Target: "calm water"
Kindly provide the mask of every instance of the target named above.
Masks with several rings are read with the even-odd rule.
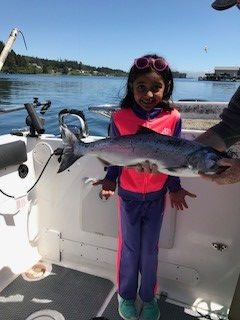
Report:
[[[107,103],[114,104],[118,104],[125,92],[125,88],[126,78],[86,77],[70,76],[32,75],[8,75],[0,74],[0,107],[8,107],[19,105],[33,101],[33,97],[38,97],[40,101],[50,100],[52,103],[45,116],[46,130],[47,133],[59,134],[58,121],[58,115],[59,111],[66,108],[71,109],[79,109],[83,110],[86,116],[90,134],[97,135],[106,135],[107,129],[108,119],[94,113],[88,111],[88,107]],[[175,88],[173,94],[173,100],[194,98],[212,101],[228,101],[240,84],[239,82],[214,82],[198,81],[195,79],[175,79]],[[27,114],[26,109],[12,113],[6,114],[0,114],[0,134],[9,133],[12,128],[17,128],[24,127]]]

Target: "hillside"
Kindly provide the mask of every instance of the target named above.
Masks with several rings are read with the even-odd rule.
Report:
[[[2,72],[7,73],[16,73],[39,74],[59,74],[82,75],[109,76],[125,76],[128,74],[121,70],[104,67],[96,67],[82,64],[82,62],[73,61],[69,60],[52,60],[35,57],[21,55],[17,54],[12,50],[9,54],[2,70]],[[4,46],[4,42],[0,41],[0,53]]]
[[[97,67],[85,65],[81,62],[74,61],[68,60],[52,60],[35,57],[21,55],[17,54],[12,50],[9,54],[2,70],[3,73],[11,73],[34,74],[55,74],[78,75],[106,76],[125,77],[129,74],[127,72],[117,69],[113,69],[106,67]],[[186,78],[186,73],[173,72],[174,77],[179,78]],[[4,47],[4,43],[0,40],[0,53]]]

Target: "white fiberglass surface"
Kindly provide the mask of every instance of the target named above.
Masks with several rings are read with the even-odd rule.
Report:
[[[158,272],[159,290],[168,293],[168,298],[215,312],[226,313],[231,301],[239,272],[240,260],[239,248],[240,240],[239,228],[240,220],[240,200],[239,196],[240,184],[224,186],[219,186],[199,178],[182,178],[182,184],[185,189],[196,194],[197,198],[188,200],[189,209],[177,212],[168,204],[160,239],[159,262]],[[57,171],[59,164],[57,156],[51,160],[37,186],[33,196],[34,202],[37,210],[31,218],[37,222],[30,227],[30,232],[41,255],[46,259],[52,259],[60,263],[72,263],[80,267],[88,264],[94,273],[101,269],[112,270],[110,278],[114,278],[114,272],[117,243],[117,195],[105,202],[99,198],[100,187],[93,187],[92,182],[102,179],[105,175],[104,167],[96,158],[87,156],[80,159],[68,169],[58,175]],[[48,157],[48,152],[42,152],[47,149],[52,150],[63,144],[60,139],[46,139],[36,142],[32,149],[34,177],[38,176],[41,172]],[[192,138],[197,132],[188,132],[185,137]],[[26,219],[23,223],[26,232],[29,223]],[[44,142],[44,147],[37,145]]]

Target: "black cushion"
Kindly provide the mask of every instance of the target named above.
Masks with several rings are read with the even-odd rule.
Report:
[[[22,141],[14,141],[16,142],[12,142],[0,145],[0,169],[2,169],[12,165],[16,165],[21,164],[27,160],[27,155],[26,146],[24,142]]]

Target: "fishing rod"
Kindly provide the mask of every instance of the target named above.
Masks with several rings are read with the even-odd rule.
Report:
[[[0,58],[0,72],[8,55],[18,34],[19,30],[16,28],[14,28],[11,33],[6,44],[1,53]]]
[[[34,96],[32,105],[34,108],[42,106],[40,113],[43,114],[44,114],[51,105],[51,101],[49,100],[43,102],[39,102],[37,97],[35,97]],[[0,108],[0,115],[4,113],[16,112],[14,111],[16,111],[25,109],[26,107],[25,105],[22,105],[18,106],[4,108]]]
[[[22,35],[26,50],[27,50],[26,42],[23,34],[19,29],[15,28],[11,31],[11,32],[6,44],[5,45],[0,55],[0,72],[2,68],[8,55],[12,48],[14,41],[15,41],[18,34],[19,32]]]

